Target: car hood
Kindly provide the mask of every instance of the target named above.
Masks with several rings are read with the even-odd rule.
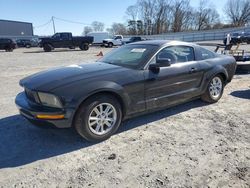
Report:
[[[115,39],[104,39],[104,41],[113,41]]]
[[[29,76],[21,80],[20,81],[20,85],[24,87],[32,90],[41,91],[50,91],[64,85],[77,81],[85,79],[89,79],[94,77],[97,78],[102,76],[106,74],[110,74],[115,72],[117,71],[121,71],[127,69],[127,68],[100,62],[94,62],[96,63],[92,63],[77,65],[69,65],[69,66],[52,69],[34,74],[34,75]]]

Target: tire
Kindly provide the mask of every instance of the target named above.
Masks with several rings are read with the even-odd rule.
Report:
[[[50,44],[44,44],[43,48],[45,52],[51,52],[53,48]]]
[[[89,44],[87,43],[82,43],[79,47],[81,50],[86,51],[89,49]]]
[[[111,48],[113,47],[113,43],[111,41],[109,44],[108,42],[108,47]]]
[[[5,47],[5,51],[8,52],[12,52],[13,51],[13,47],[12,49],[9,45],[8,47]]]
[[[77,132],[84,138],[89,141],[93,142],[97,142],[105,140],[109,138],[112,134],[116,132],[119,127],[121,123],[122,117],[122,112],[120,104],[116,98],[110,95],[97,95],[92,97],[83,103],[76,114],[74,121],[74,126]],[[96,113],[101,111],[101,105],[102,107],[103,115]],[[104,111],[110,109],[106,112]]]
[[[211,103],[215,103],[219,101],[223,94],[225,84],[223,79],[220,75],[216,75],[211,79],[210,80],[205,93],[201,96],[201,99],[206,102]]]

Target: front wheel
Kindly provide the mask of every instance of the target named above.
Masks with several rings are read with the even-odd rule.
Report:
[[[13,50],[14,49],[10,47],[6,47],[5,50],[7,52],[12,52]]]
[[[209,103],[214,103],[218,101],[222,96],[224,88],[224,83],[223,78],[219,75],[215,75],[210,81],[207,87],[207,89],[205,93],[201,96],[202,100]]]
[[[111,48],[113,47],[113,43],[111,41],[109,44],[108,42],[108,47]]]
[[[80,108],[77,113],[75,118],[74,125],[76,130],[81,136],[90,141],[96,142],[104,140],[110,137],[113,133],[117,131],[121,123],[122,115],[121,106],[115,97],[108,95],[97,95],[92,97],[85,102]]]
[[[44,47],[43,48],[45,52],[50,52],[54,49],[53,48],[50,44],[44,44]]]

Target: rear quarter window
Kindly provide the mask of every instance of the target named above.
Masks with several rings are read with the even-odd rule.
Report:
[[[211,59],[216,57],[216,54],[213,52],[204,48],[200,48],[202,60]]]

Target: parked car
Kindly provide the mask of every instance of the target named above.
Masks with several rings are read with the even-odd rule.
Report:
[[[0,50],[5,50],[7,52],[11,52],[16,48],[16,44],[12,39],[6,38],[0,38]]]
[[[237,44],[245,43],[250,44],[250,33],[243,32],[241,33],[231,33],[230,35],[231,37],[230,44],[236,45]],[[227,37],[223,40],[224,45],[226,45]]]
[[[94,44],[99,44],[99,45],[103,44],[103,40],[109,38],[109,33],[107,32],[91,32],[86,35],[88,36],[94,37],[93,45]]]
[[[92,44],[93,40],[93,37],[89,36],[81,37],[74,37],[73,38],[72,33],[66,32],[62,32],[64,33],[57,33],[55,34],[51,37],[44,38],[40,38],[40,41],[39,46],[43,48],[45,50],[43,51],[49,52],[53,50],[55,48],[66,48],[75,49],[73,48],[78,47],[82,50],[86,50],[85,51],[89,49],[89,45]]]
[[[143,39],[142,37],[132,37],[127,41],[123,41],[123,44],[127,44],[135,42],[143,41],[147,39]]]
[[[209,103],[216,103],[222,96],[224,87],[232,80],[236,67],[236,62],[234,58],[230,56],[220,55],[199,46],[195,44],[182,42],[156,41],[152,40],[128,44],[114,50],[94,63],[75,65],[50,70],[32,75],[21,80],[20,85],[24,88],[24,92],[18,94],[15,101],[22,115],[35,124],[45,123],[61,128],[74,127],[81,136],[91,141],[100,141],[108,138],[116,132],[123,120],[145,113],[162,109],[188,101],[192,99],[199,98]]]
[[[104,39],[103,41],[103,45],[106,47],[112,48],[114,46],[118,46],[122,45],[122,41],[123,37],[122,35],[113,35],[115,36],[111,39]]]
[[[245,43],[250,44],[250,32],[244,32],[242,35],[242,42]]]
[[[16,39],[17,46],[20,47],[24,47],[28,48],[33,47],[37,47],[38,45],[38,44],[37,40],[33,39],[18,39],[17,41]]]

